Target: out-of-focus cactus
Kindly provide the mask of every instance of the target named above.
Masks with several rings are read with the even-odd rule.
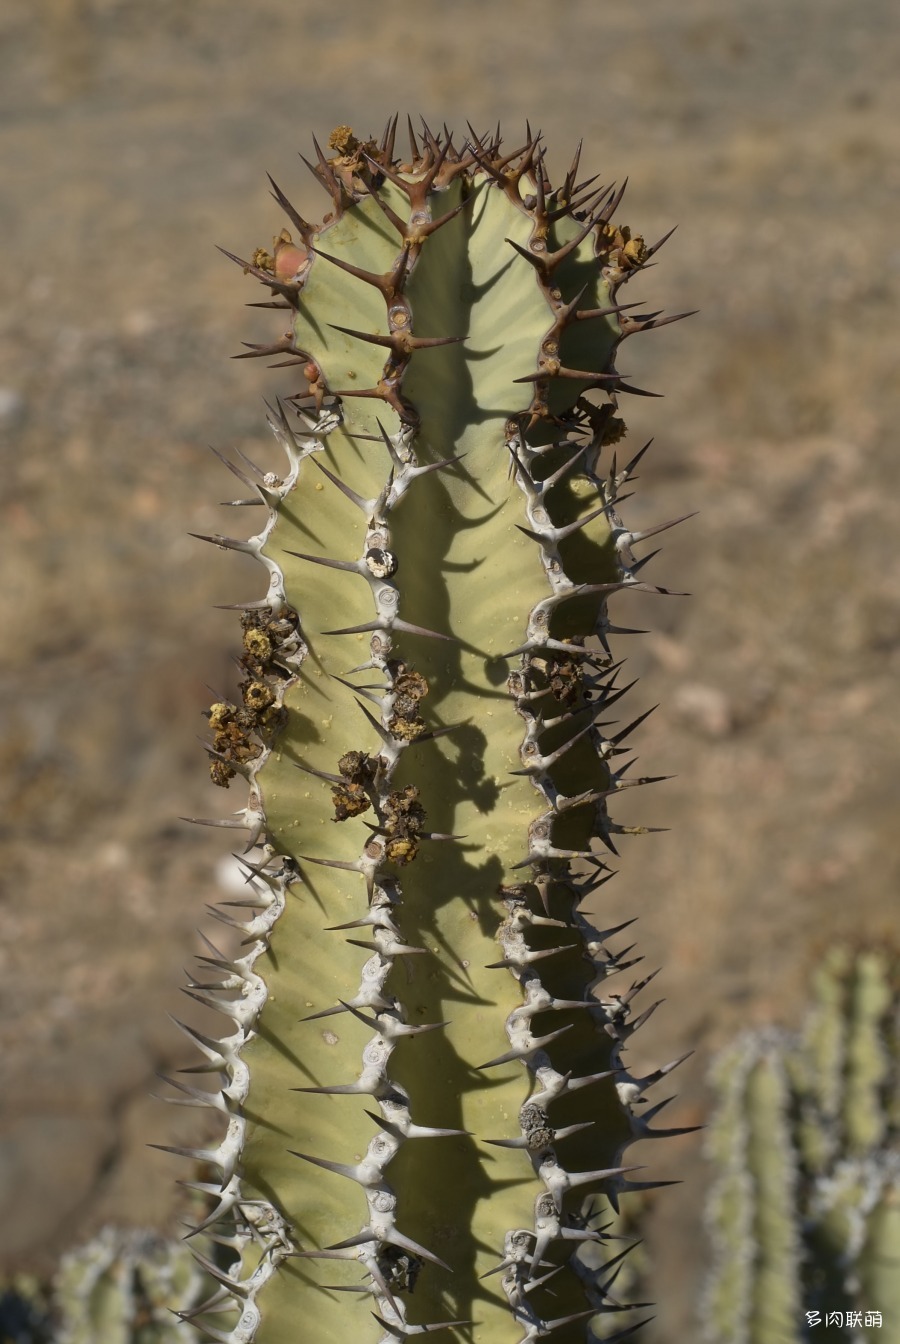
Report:
[[[189,1311],[215,1287],[183,1242],[169,1240],[151,1232],[107,1227],[89,1242],[65,1254],[49,1287],[32,1277],[19,1276],[8,1285],[0,1300],[0,1344],[190,1344],[197,1339],[195,1331],[176,1317],[175,1308]]]
[[[227,1126],[218,1148],[188,1153],[216,1167],[208,1221],[240,1251],[240,1263],[220,1276],[219,1314],[192,1314],[209,1336],[229,1344],[384,1344],[436,1329],[477,1344],[585,1341],[596,1317],[623,1309],[607,1292],[621,1246],[613,1243],[599,1268],[576,1255],[584,1243],[608,1243],[582,1201],[601,1188],[610,1198],[654,1183],[630,1180],[629,1144],[660,1133],[645,1092],[680,1061],[635,1078],[623,1059],[628,1040],[655,1008],[632,1009],[649,976],[619,989],[613,979],[637,961],[591,923],[582,905],[606,879],[619,835],[645,830],[612,821],[607,801],[625,788],[653,781],[631,774],[626,741],[640,720],[613,727],[620,687],[607,600],[630,591],[654,592],[633,549],[673,523],[630,532],[617,513],[644,449],[623,463],[613,447],[625,433],[616,398],[632,388],[613,364],[621,340],[663,320],[629,311],[619,293],[658,250],[611,220],[623,192],[578,181],[578,153],[560,186],[551,185],[539,135],[507,154],[496,135],[454,142],[425,128],[403,163],[394,153],[396,118],[376,143],[340,127],[310,169],[331,203],[323,224],[310,225],[272,184],[293,229],[239,264],[270,292],[262,307],[280,310],[284,336],[247,352],[297,367],[301,391],[271,409],[270,424],[288,459],[284,475],[228,461],[266,518],[255,537],[205,539],[256,557],[268,572],[266,595],[242,608],[244,678],[238,704],[221,697],[209,712],[213,780],[247,779],[250,799],[229,825],[248,829],[246,920],[220,910],[241,941],[230,956],[212,950],[190,994],[231,1021],[221,1040],[189,1030],[220,1090],[176,1084],[181,1102],[219,1109]]]
[[[210,1282],[184,1244],[140,1230],[127,1231],[108,1227],[85,1245],[68,1253],[62,1260],[54,1282],[54,1300],[58,1324],[53,1344],[190,1344],[196,1337],[194,1332],[173,1314],[176,1307],[186,1311],[201,1300]]]
[[[708,1151],[717,1172],[707,1211],[715,1261],[703,1305],[709,1344],[785,1344],[814,1338],[820,1329],[828,1340],[860,1341],[893,1339],[900,1328],[900,1134],[897,1106],[899,1069],[896,967],[881,953],[867,952],[853,958],[845,948],[832,950],[814,975],[814,1005],[800,1035],[773,1030],[746,1034],[717,1059],[711,1076],[718,1104],[710,1129]]]

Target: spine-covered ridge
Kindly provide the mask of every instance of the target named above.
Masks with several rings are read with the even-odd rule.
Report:
[[[612,1246],[603,1267],[579,1250],[611,1241],[594,1213],[599,1190],[616,1210],[620,1194],[660,1183],[632,1179],[626,1150],[635,1140],[689,1132],[651,1123],[671,1097],[648,1106],[646,1092],[682,1060],[636,1077],[624,1059],[629,1040],[658,1004],[634,1011],[649,974],[620,989],[614,978],[640,961],[614,940],[633,921],[598,930],[582,906],[609,878],[619,836],[646,830],[614,822],[608,800],[655,777],[634,775],[627,740],[646,714],[620,727],[613,708],[623,695],[608,599],[624,591],[668,592],[645,581],[634,547],[680,520],[630,532],[617,511],[644,449],[620,467],[613,447],[624,435],[617,394],[632,391],[613,364],[620,341],[663,320],[618,302],[617,292],[657,251],[611,220],[622,191],[578,182],[578,154],[560,187],[550,186],[540,136],[508,155],[497,137],[413,136],[409,161],[394,158],[395,118],[377,143],[339,127],[311,169],[333,204],[322,226],[310,226],[272,184],[294,230],[239,264],[264,284],[291,327],[278,343],[248,347],[248,356],[282,355],[300,371],[301,391],[272,408],[268,422],[288,457],[285,477],[226,461],[267,512],[266,526],[248,541],[205,539],[255,556],[269,573],[265,597],[243,608],[242,704],[218,700],[210,711],[212,779],[225,787],[239,773],[249,782],[248,805],[224,825],[246,828],[244,918],[218,908],[240,940],[233,956],[211,947],[187,993],[234,1024],[220,1040],[184,1026],[221,1086],[214,1093],[176,1082],[177,1101],[217,1108],[228,1121],[219,1147],[186,1154],[216,1169],[217,1179],[193,1183],[213,1204],[199,1228],[235,1253],[227,1271],[198,1256],[219,1287],[183,1317],[226,1344],[358,1338],[381,1344],[440,1329],[486,1344],[586,1340],[598,1315],[628,1310],[610,1291],[625,1250]],[[360,1295],[375,1319],[349,1313]]]

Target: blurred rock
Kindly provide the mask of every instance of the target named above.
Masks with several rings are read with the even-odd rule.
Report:
[[[88,1204],[106,1162],[114,1156],[117,1140],[117,1126],[115,1118],[101,1113],[66,1115],[62,1106],[59,1113],[27,1114],[11,1125],[0,1140],[0,1203],[5,1215],[0,1221],[0,1256],[6,1261],[26,1261],[54,1243],[59,1245],[60,1227],[80,1209]]]
[[[0,432],[11,432],[21,427],[24,423],[26,415],[26,402],[22,394],[12,388],[6,387],[0,387]]]
[[[684,683],[676,688],[671,702],[673,711],[691,725],[699,728],[710,737],[723,737],[732,731],[734,721],[732,707],[727,695],[720,689],[699,683]]]

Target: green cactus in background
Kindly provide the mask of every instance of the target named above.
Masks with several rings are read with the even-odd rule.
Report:
[[[63,1256],[50,1287],[31,1277],[20,1276],[8,1285],[0,1300],[0,1344],[190,1344],[196,1337],[193,1330],[173,1315],[173,1302],[188,1310],[208,1295],[213,1285],[182,1242],[169,1240],[149,1231],[107,1228],[88,1242]]]
[[[670,1098],[647,1107],[645,1093],[681,1060],[638,1078],[629,1073],[623,1050],[657,1004],[634,1013],[633,1001],[652,976],[618,989],[612,979],[637,961],[589,921],[582,904],[612,875],[594,840],[616,855],[616,837],[645,830],[612,821],[608,799],[650,779],[629,774],[626,741],[641,719],[614,728],[613,707],[624,693],[610,647],[609,597],[629,591],[665,593],[644,580],[633,548],[673,523],[629,532],[617,512],[644,449],[621,465],[613,447],[625,433],[616,398],[631,388],[613,365],[621,340],[662,320],[627,313],[618,292],[658,251],[611,221],[623,191],[578,181],[578,153],[561,186],[551,187],[539,135],[507,154],[497,136],[413,135],[407,163],[394,157],[396,117],[376,143],[340,127],[310,169],[332,201],[322,225],[309,225],[272,183],[293,230],[238,265],[261,281],[289,328],[279,341],[246,352],[298,367],[302,390],[270,410],[270,425],[288,460],[285,475],[227,461],[267,516],[250,540],[204,539],[256,557],[269,574],[265,597],[241,608],[244,677],[239,704],[221,698],[209,711],[212,779],[247,779],[249,802],[228,825],[246,829],[247,919],[220,910],[241,941],[230,955],[211,950],[191,995],[232,1022],[220,1040],[186,1028],[222,1089],[212,1092],[177,1083],[180,1101],[221,1110],[227,1130],[215,1150],[175,1150],[214,1165],[219,1179],[194,1184],[212,1198],[208,1226],[237,1251],[218,1293],[193,1319],[214,1340],[263,1344],[384,1344],[434,1330],[481,1344],[585,1341],[597,1317],[625,1309],[608,1291],[624,1248],[611,1244],[599,1267],[576,1254],[585,1244],[608,1245],[584,1196],[602,1189],[615,1208],[620,1193],[656,1184],[630,1179],[629,1144],[667,1131],[649,1123]]]
[[[53,1344],[160,1344],[188,1344],[192,1337],[191,1330],[173,1315],[173,1302],[188,1309],[202,1297],[202,1290],[209,1282],[183,1243],[170,1241],[149,1232],[106,1229],[84,1246],[64,1256],[54,1282],[54,1302],[59,1322]]]
[[[747,1034],[718,1058],[712,1076],[718,1105],[709,1135],[709,1154],[718,1172],[707,1209],[715,1260],[703,1307],[709,1344],[782,1344],[814,1338],[820,1325],[830,1340],[884,1340],[900,1319],[900,1167],[898,999],[889,958],[871,951],[854,958],[843,948],[833,950],[816,972],[813,1009],[800,1036],[773,1030]]]

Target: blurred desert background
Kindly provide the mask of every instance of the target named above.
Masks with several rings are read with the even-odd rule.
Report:
[[[242,307],[263,296],[213,245],[247,255],[282,228],[267,169],[306,215],[328,208],[296,154],[343,122],[376,134],[397,108],[461,130],[502,123],[511,150],[529,120],[544,131],[555,176],[584,136],[583,172],[630,183],[619,218],[652,242],[677,223],[657,265],[630,288],[653,309],[701,309],[690,321],[629,341],[620,367],[666,399],[623,398],[631,446],[656,435],[626,520],[639,527],[697,509],[699,515],[669,535],[652,576],[691,599],[638,598],[627,617],[653,632],[622,649],[641,682],[629,698],[629,717],[660,701],[637,743],[647,773],[677,775],[616,814],[670,830],[625,843],[619,877],[602,892],[605,924],[639,914],[638,943],[666,1001],[634,1042],[633,1065],[654,1067],[691,1048],[668,1124],[703,1121],[711,1053],[747,1024],[798,1022],[812,966],[830,943],[896,945],[900,856],[900,550],[900,389],[896,311],[900,274],[900,44],[894,7],[882,0],[645,0],[638,6],[598,0],[384,0],[323,4],[294,0],[4,0],[0,8],[0,279],[1,627],[0,1268],[50,1269],[60,1253],[109,1222],[175,1229],[178,1162],[145,1146],[197,1133],[197,1114],[152,1101],[156,1075],[192,1058],[166,1012],[199,1021],[177,990],[218,887],[229,834],[182,825],[179,815],[220,816],[243,802],[212,787],[197,739],[210,687],[233,688],[237,618],[213,607],[261,594],[252,566],[189,538],[243,523],[217,506],[235,490],[206,444],[272,460],[261,397],[294,390],[287,373],[227,360],[245,340],[275,340],[274,316]],[[653,1198],[648,1230],[657,1313],[647,1344],[691,1338],[706,1259],[700,1216],[709,1178],[700,1134],[635,1151],[660,1176],[685,1182]]]

